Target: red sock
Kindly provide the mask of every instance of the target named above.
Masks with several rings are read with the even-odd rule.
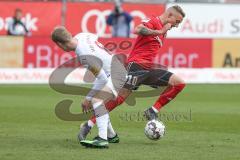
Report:
[[[106,103],[105,105],[108,111],[110,112],[115,108],[124,102],[125,99],[121,96],[118,96],[115,100],[111,100]],[[94,116],[90,119],[95,125],[96,121],[96,117]]]
[[[169,102],[176,97],[176,95],[182,91],[185,86],[185,84],[176,84],[178,85],[170,86],[160,95],[160,96],[153,106],[153,107],[158,111],[165,105]]]

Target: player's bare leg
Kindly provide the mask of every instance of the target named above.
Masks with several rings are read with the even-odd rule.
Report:
[[[157,114],[163,106],[164,106],[172,100],[183,90],[185,86],[185,82],[179,77],[177,75],[173,74],[170,78],[168,84],[168,86],[163,92],[153,106],[148,109],[144,112],[145,117],[149,120],[156,119],[158,118]]]

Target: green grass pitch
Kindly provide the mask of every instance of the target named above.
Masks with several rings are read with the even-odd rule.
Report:
[[[143,131],[146,122],[136,115],[140,113],[146,108],[152,104],[157,97],[147,98],[138,98],[136,106],[128,106],[126,103],[119,107],[111,113],[111,120],[115,129],[118,133],[120,137],[120,144],[111,144],[109,149],[87,149],[81,146],[77,143],[76,136],[79,128],[80,122],[68,122],[58,119],[55,115],[54,108],[57,103],[65,98],[74,99],[74,103],[72,108],[72,112],[81,112],[80,104],[82,97],[65,95],[55,92],[46,85],[0,85],[0,160],[97,160],[154,160],[158,159],[167,160],[240,160],[240,85],[187,85],[186,89],[172,102],[162,109],[161,115],[166,126],[167,132],[164,138],[158,141],[151,141],[146,138]],[[96,126],[89,137],[92,138],[96,135]]]

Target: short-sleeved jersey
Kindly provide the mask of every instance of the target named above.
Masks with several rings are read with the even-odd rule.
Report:
[[[128,58],[128,64],[129,62],[133,62],[137,63],[143,67],[147,69],[151,68],[154,62],[154,59],[158,53],[159,49],[162,47],[164,39],[165,39],[166,35],[165,33],[165,35],[153,36],[145,36],[139,35],[136,40],[135,43],[135,44]],[[142,21],[142,24],[148,28],[151,29],[155,30],[159,30],[163,28],[163,25],[159,17],[152,16],[152,17]]]
[[[100,69],[104,71],[107,78],[108,77],[107,83],[106,85],[110,88],[115,96],[117,96],[118,91],[121,89],[125,82],[126,77],[125,68],[119,60],[108,52],[109,51],[105,50],[103,45],[97,41],[98,37],[96,35],[89,33],[78,33],[74,38],[78,39],[78,44],[76,49],[75,52],[79,57],[80,63],[83,65],[89,66],[96,67],[97,70]],[[95,90],[100,90],[105,84],[105,82],[98,82],[96,81],[93,83],[97,84],[92,88]],[[99,67],[98,62],[99,62],[96,58],[100,60],[102,64],[103,65]],[[87,96],[92,97],[92,93],[91,93]],[[101,85],[96,85],[99,83]],[[110,79],[109,76],[110,76],[112,77]]]
[[[102,68],[108,76],[110,74],[111,64],[112,59],[112,55],[106,51],[101,43],[96,40],[98,40],[98,36],[94,34],[88,33],[79,33],[73,38],[76,38],[78,40],[78,44],[76,49],[75,52],[80,58],[80,62],[84,65],[91,65],[98,68],[99,69],[97,65],[97,60],[98,59],[101,60],[102,64]],[[94,57],[98,58],[96,59]]]

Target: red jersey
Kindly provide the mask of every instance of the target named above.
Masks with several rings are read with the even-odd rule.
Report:
[[[128,58],[128,64],[129,62],[133,62],[137,63],[143,67],[147,69],[151,68],[153,63],[154,63],[154,59],[156,56],[160,48],[162,47],[164,39],[165,39],[166,35],[150,36],[145,36],[139,35],[136,40],[135,43],[135,44]],[[151,29],[155,30],[159,30],[163,28],[163,25],[159,17],[154,17],[154,16],[146,20],[142,21],[142,24],[148,28]]]

